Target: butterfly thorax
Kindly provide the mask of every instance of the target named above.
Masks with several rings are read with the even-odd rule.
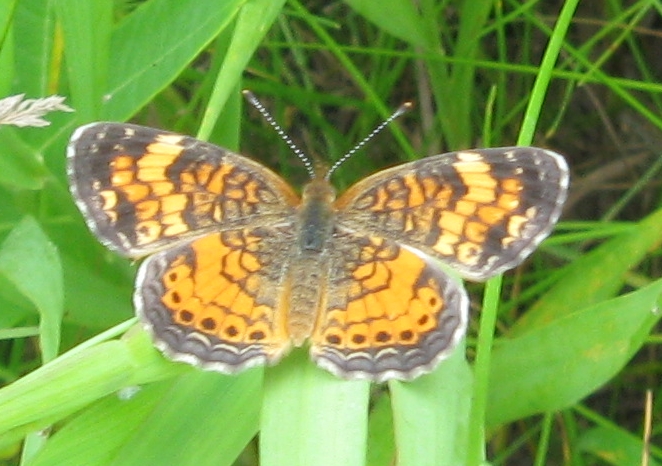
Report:
[[[320,178],[316,178],[305,186],[300,207],[298,221],[298,246],[301,254],[318,254],[323,252],[326,241],[331,233],[333,222],[334,213],[332,204],[335,199],[335,191],[328,181]]]
[[[289,332],[294,344],[300,346],[311,334],[319,310],[323,304],[320,299],[325,295],[323,287],[328,273],[330,255],[328,246],[333,230],[335,218],[333,203],[335,199],[335,190],[325,178],[314,178],[304,189],[297,219],[296,230],[296,245],[289,262],[288,278],[291,289],[289,308]]]

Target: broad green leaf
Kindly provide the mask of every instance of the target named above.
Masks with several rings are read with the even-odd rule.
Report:
[[[642,453],[644,449],[644,445],[641,438],[634,435],[624,429],[614,426],[601,426],[586,431],[582,433],[578,441],[577,446],[579,450],[588,453],[603,460],[605,464],[609,464],[615,466],[629,466],[642,464]],[[660,466],[662,463],[658,462],[651,458],[647,464],[650,466]]]
[[[544,325],[573,312],[612,297],[622,288],[626,273],[642,261],[651,250],[658,249],[662,243],[662,209],[656,211],[632,227],[632,229],[615,237],[575,260],[563,270],[561,279],[530,308],[527,312],[509,331],[509,336],[517,336]]]
[[[230,24],[246,0],[228,0],[221,2],[214,0],[151,0],[144,3],[121,22],[113,31],[110,43],[110,60],[112,67],[109,74],[102,115],[107,120],[126,121],[177,77],[222,30]]]
[[[423,35],[423,19],[419,16],[415,2],[404,2],[396,0],[392,0],[381,2],[377,2],[369,0],[344,0],[348,5],[379,27],[396,37],[410,44],[420,47],[426,47],[429,42]]]
[[[108,72],[111,71],[109,50],[112,27],[112,0],[98,0],[87,2],[81,2],[77,0],[59,0],[54,4],[57,6],[58,20],[62,26],[68,78],[72,99],[72,105],[76,110],[76,119],[80,122],[86,122],[100,118],[103,92],[106,88],[108,79]],[[113,73],[115,65],[113,62]]]
[[[0,128],[0,184],[12,188],[35,190],[40,189],[43,187],[48,174],[38,153],[31,147],[26,144],[19,136],[21,129],[5,126]]]
[[[52,93],[53,86],[51,80],[57,78],[52,75],[54,71],[52,66],[55,23],[53,11],[55,0],[32,0],[18,2],[16,11],[14,36],[20,47],[20,53],[16,57],[16,76],[14,82],[14,88],[16,92],[25,93],[28,98],[44,97]]]
[[[16,50],[15,49],[15,42],[13,31],[14,26],[13,23],[15,10],[18,0],[0,0],[0,70],[3,70],[0,74],[0,98],[7,96],[10,91],[14,75],[15,59]]]
[[[403,382],[393,381],[389,383],[391,393],[397,457],[396,463],[401,466],[440,466],[464,464],[467,456],[467,435],[472,381],[470,368],[465,358],[465,345],[459,345],[455,352],[434,371],[411,382]]]
[[[17,289],[14,286],[10,280],[0,273],[0,309],[3,309],[0,313],[0,340],[4,339],[14,331],[16,326],[25,325],[25,323],[30,321],[29,317],[34,316],[35,312],[34,304]],[[38,329],[37,332],[31,332],[30,335],[38,335]]]
[[[651,329],[662,315],[657,307],[657,302],[662,290],[662,279],[642,289],[580,310],[512,339],[502,338],[496,342],[492,358],[487,424],[493,426],[539,413],[560,410],[580,400],[606,383],[617,374],[641,346]]]
[[[259,392],[263,372],[258,370],[237,376],[226,376],[216,373],[191,370],[177,378],[137,388],[137,392],[125,398],[121,392],[106,397],[69,422],[50,440],[32,465],[71,465],[92,464],[96,466],[122,464],[120,465],[175,464],[179,466],[232,465],[235,459],[257,432],[260,402],[254,395]]]
[[[25,217],[12,231],[0,247],[0,273],[15,286],[17,290],[32,302],[40,314],[40,344],[43,362],[47,362],[55,358],[59,350],[60,338],[60,328],[63,311],[64,290],[63,285],[62,268],[57,250],[33,218]]]
[[[67,292],[65,299],[68,312],[65,317],[67,323],[78,325],[96,330],[105,329],[133,316],[132,298],[135,266],[132,268],[126,260],[109,251],[105,251],[99,254],[98,248],[94,249],[88,248],[81,242],[84,250],[94,250],[96,255],[90,255],[94,259],[83,262],[72,258],[69,254],[63,255],[62,260],[66,275],[65,280]],[[63,249],[63,254],[70,252]]]
[[[315,465],[319,466],[330,465],[359,466],[364,464],[366,447],[369,383],[361,381],[344,381],[319,368],[310,361],[305,350],[296,350],[276,366],[267,369],[262,407],[260,446],[261,466]]]
[[[94,332],[117,324],[121,321],[130,318],[133,314],[132,298],[135,272],[137,265],[109,250],[99,243],[98,239],[90,232],[81,215],[74,206],[70,193],[65,193],[62,204],[67,203],[70,211],[60,214],[65,218],[70,218],[69,222],[63,224],[47,225],[50,237],[58,244],[65,273],[65,284],[67,292],[65,298],[67,312],[65,318],[67,322],[89,328]]]

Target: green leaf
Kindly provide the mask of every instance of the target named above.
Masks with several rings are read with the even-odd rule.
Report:
[[[103,396],[128,384],[130,378],[128,353],[119,342],[110,342],[97,346],[75,357],[59,358],[25,376],[0,390],[0,410],[4,414],[0,419],[0,447],[21,439],[25,434],[45,427]]]
[[[379,466],[391,464],[393,463],[396,453],[395,443],[393,433],[393,419],[391,399],[387,391],[376,395],[372,401],[372,407],[370,411],[368,430],[368,438],[366,466]]]
[[[203,117],[197,137],[207,140],[214,126],[231,93],[237,91],[236,87],[246,66],[285,3],[285,0],[250,0],[242,7],[232,36],[232,40],[226,52],[225,57],[217,77],[212,94],[209,100],[209,105]]]
[[[97,330],[105,329],[133,316],[133,308],[131,299],[133,288],[133,270],[125,259],[114,256],[112,252],[103,252],[100,256],[103,260],[98,260],[99,254],[98,249],[89,248],[86,242],[80,241],[81,247],[84,251],[95,251],[90,257],[96,259],[83,262],[68,256],[72,252],[62,248],[62,260],[65,273],[65,283],[68,287],[65,301],[67,309],[66,322]],[[79,234],[71,237],[78,238]]]
[[[85,122],[99,118],[101,109],[103,92],[107,85],[109,66],[109,48],[113,19],[112,0],[97,0],[90,2],[81,2],[77,0],[60,0],[55,2],[58,19],[62,26],[68,75],[72,98],[72,105],[77,112],[76,117],[78,122]]]
[[[189,366],[168,362],[155,350],[145,332],[137,330],[130,332],[121,340],[92,345],[88,343],[73,349],[0,390],[0,444],[0,448],[20,439],[26,434],[54,423],[97,400],[125,387],[165,379],[192,370]]]
[[[0,128],[0,184],[12,188],[34,190],[40,189],[43,187],[48,174],[40,157],[33,148],[27,145],[17,134],[22,130],[5,126]]]
[[[603,460],[606,464],[610,464],[616,466],[628,466],[642,464],[642,453],[644,450],[644,445],[641,439],[625,430],[614,426],[599,426],[583,433],[577,443],[577,448],[581,451],[590,453],[594,456]],[[660,466],[660,463],[651,458],[647,464],[650,466]]]
[[[63,311],[63,302],[64,298],[62,268],[57,250],[43,232],[36,221],[29,217],[25,217],[12,231],[0,247],[0,271],[16,288],[20,292],[33,303],[40,315],[40,343],[43,361],[47,362],[55,358],[59,350],[60,336],[60,328]]]
[[[456,56],[468,60],[459,62],[453,66],[449,76],[443,65],[430,63],[430,76],[437,105],[444,110],[438,113],[438,119],[450,148],[459,148],[471,146],[473,128],[470,122],[472,109],[475,105],[474,98],[477,89],[475,81],[476,71],[475,61],[482,53],[480,39],[487,24],[489,13],[494,9],[494,2],[486,0],[461,1],[462,6],[458,16],[460,21],[459,28],[453,46],[453,52]],[[432,14],[437,6],[430,2],[428,10],[422,14]],[[428,22],[426,32],[434,35],[433,25]],[[441,44],[435,53],[444,54]]]
[[[55,23],[52,12],[54,0],[32,0],[28,2],[18,2],[14,24],[14,34],[16,41],[20,46],[20,53],[16,57],[16,75],[14,79],[14,89],[21,93],[25,93],[30,98],[43,97],[49,94],[49,81],[52,77],[52,59]]]
[[[288,466],[294,464],[324,466],[360,466],[364,465],[366,448],[369,383],[361,381],[345,381],[333,376],[314,365],[303,350],[296,350],[276,366],[266,371],[261,425],[260,454],[262,466]]]
[[[393,415],[395,430],[397,457],[396,463],[401,466],[440,466],[464,464],[467,456],[467,437],[472,379],[470,369],[465,357],[465,345],[459,345],[451,356],[442,362],[436,370],[411,382],[403,382],[393,381],[389,383],[393,407]]]
[[[256,434],[259,415],[259,399],[255,397],[262,380],[261,371],[253,371],[234,378],[215,373],[192,370],[175,379],[147,385],[128,397],[119,392],[106,397],[69,422],[52,437],[31,466],[44,465],[71,465],[92,464],[98,466],[116,464],[126,465],[175,464],[179,466],[232,465],[234,460]]]
[[[345,2],[362,15],[382,29],[396,37],[412,45],[425,48],[429,42],[422,33],[422,22],[414,2],[404,2],[397,0],[393,0],[377,2],[369,0],[345,0]]]
[[[657,307],[657,301],[662,291],[662,279],[642,289],[580,310],[512,339],[504,338],[496,341],[491,368],[487,418],[487,425],[493,426],[538,413],[560,410],[580,400],[607,382],[617,374],[644,342],[649,332],[662,315]]]
[[[108,80],[103,109],[103,118],[111,120],[124,121],[134,114],[177,77],[223,29],[229,25],[246,0],[228,0],[221,2],[214,0],[151,0],[144,3],[120,23],[113,31],[110,46],[110,61],[113,65]]]
[[[635,225],[628,231],[617,236],[575,260],[562,271],[562,278],[530,308],[527,312],[510,330],[510,336],[517,336],[553,321],[562,316],[612,297],[621,289],[625,280],[626,273],[642,261],[651,250],[658,249],[662,243],[662,209],[659,209]]]
[[[0,0],[0,70],[3,70],[0,74],[0,96],[4,97],[8,94],[12,84],[12,79],[14,75],[15,61],[15,56],[16,52],[15,47],[15,41],[13,33],[13,23],[15,10],[18,0]]]

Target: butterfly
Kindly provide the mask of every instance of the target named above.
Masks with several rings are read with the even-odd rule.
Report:
[[[278,175],[261,164],[229,150],[186,136],[132,124],[103,122],[84,125],[73,133],[67,151],[70,190],[91,231],[109,248],[129,258],[145,258],[136,277],[134,300],[136,312],[158,348],[173,360],[230,374],[259,365],[276,363],[293,347],[309,344],[311,357],[319,366],[340,377],[380,382],[392,379],[409,380],[430,371],[455,348],[466,332],[469,301],[463,286],[440,265],[441,261],[462,277],[482,281],[520,264],[550,232],[560,216],[569,183],[568,167],[561,154],[531,146],[465,150],[432,156],[386,169],[362,179],[338,197],[329,180],[330,172],[314,173],[300,195]]]

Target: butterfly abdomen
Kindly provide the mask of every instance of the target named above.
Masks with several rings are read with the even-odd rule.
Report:
[[[287,273],[290,289],[288,312],[289,329],[291,338],[295,345],[300,346],[311,335],[324,293],[324,284],[328,278],[329,258],[329,242],[335,225],[335,215],[332,203],[335,198],[335,191],[328,181],[321,178],[315,178],[304,189],[302,199],[297,218],[296,231],[296,244],[289,259],[289,268]]]

